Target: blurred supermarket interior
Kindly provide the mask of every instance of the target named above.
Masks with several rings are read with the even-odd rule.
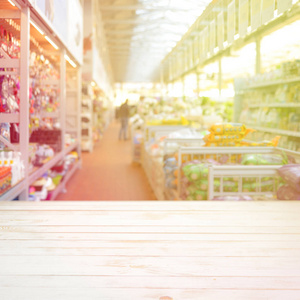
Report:
[[[0,0],[0,200],[231,200],[300,200],[299,182],[300,174],[300,5],[298,0],[155,0]]]

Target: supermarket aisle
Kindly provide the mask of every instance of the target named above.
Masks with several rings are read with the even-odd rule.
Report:
[[[138,165],[132,164],[131,147],[130,141],[118,141],[119,123],[113,122],[105,133],[104,138],[95,145],[93,153],[83,153],[83,166],[81,170],[77,171],[73,177],[69,182],[67,186],[67,193],[58,195],[57,200],[152,200],[156,199],[148,182],[142,167]]]

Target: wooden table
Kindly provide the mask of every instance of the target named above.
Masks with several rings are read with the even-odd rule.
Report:
[[[0,300],[7,300],[107,300],[139,300],[158,299],[163,296],[170,296],[173,300],[226,299],[250,300],[269,299],[300,299],[300,202],[128,202],[57,202],[40,203],[20,202],[0,202]]]

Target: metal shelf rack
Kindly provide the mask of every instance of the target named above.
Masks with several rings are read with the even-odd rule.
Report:
[[[0,201],[8,201],[16,199],[25,200],[29,199],[28,191],[31,184],[57,163],[65,158],[70,151],[76,150],[79,156],[79,159],[66,175],[62,183],[57,188],[54,193],[56,197],[64,188],[66,183],[77,169],[81,167],[80,152],[80,134],[81,130],[80,126],[81,84],[81,69],[80,62],[77,61],[72,54],[72,49],[68,49],[64,42],[55,33],[48,21],[33,8],[29,1],[14,0],[15,7],[8,2],[1,2],[0,15],[0,19],[10,19],[16,21],[20,26],[19,36],[20,38],[20,59],[14,59],[6,56],[0,59],[0,64],[1,68],[6,68],[13,69],[13,71],[1,71],[1,75],[6,75],[17,74],[20,78],[20,112],[15,114],[9,113],[0,113],[0,123],[20,123],[20,140],[19,144],[12,144],[1,138],[10,149],[20,151],[25,168],[25,176],[22,180],[0,196]],[[62,145],[65,145],[65,134],[68,133],[72,135],[72,139],[76,142],[66,147],[41,167],[30,173],[28,160],[29,154],[29,83],[30,79],[29,70],[29,58],[31,43],[31,36],[38,32],[32,27],[32,21],[38,24],[41,29],[54,41],[58,48],[54,51],[51,45],[46,43],[44,54],[49,56],[53,55],[57,57],[60,64],[59,72],[61,79],[52,81],[50,80],[44,83],[45,86],[56,85],[60,90],[60,107],[58,112],[45,112],[41,113],[41,117],[46,118],[55,118],[59,120],[61,126],[62,136]],[[76,62],[76,66],[70,66],[66,60],[71,57]],[[67,112],[67,107],[69,112],[75,115],[70,117]],[[72,107],[71,111],[68,106]]]

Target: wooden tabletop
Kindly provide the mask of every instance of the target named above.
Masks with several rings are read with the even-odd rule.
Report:
[[[275,202],[168,202],[57,202],[0,202],[0,300],[7,300],[82,300],[126,300],[171,299],[176,300],[223,299],[256,299],[300,300],[300,202],[279,201]]]

